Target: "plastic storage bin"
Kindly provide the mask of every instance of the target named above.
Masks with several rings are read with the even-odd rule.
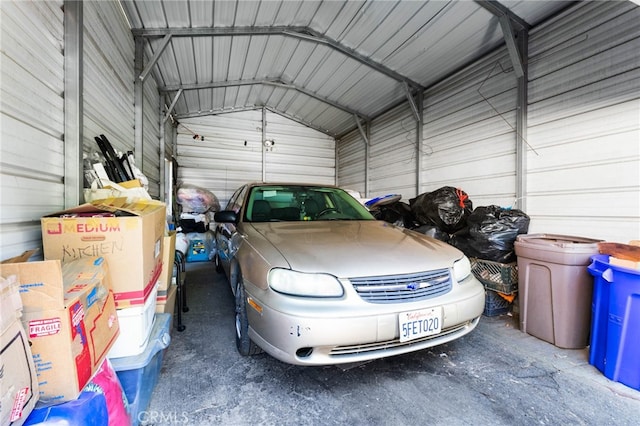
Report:
[[[120,325],[120,330],[119,335],[108,353],[107,357],[111,359],[134,356],[143,352],[147,344],[152,328],[153,324],[158,291],[158,284],[156,284],[153,290],[149,295],[143,306],[118,309],[116,311]]]
[[[640,271],[609,264],[609,255],[594,255],[588,270],[594,277],[591,332],[589,362],[601,371],[607,378],[624,384],[640,391]]]
[[[140,413],[146,410],[154,388],[157,382],[162,363],[164,350],[170,343],[170,337],[171,315],[158,313],[156,317],[149,341],[144,351],[137,356],[120,358],[110,360],[117,375],[127,398],[132,424],[137,425],[142,421]]]
[[[562,348],[577,349],[586,347],[589,343],[593,278],[587,270],[591,256],[598,254],[598,240],[572,236],[545,234],[526,234],[517,236],[514,246],[517,257],[520,306],[520,327],[522,331]]]

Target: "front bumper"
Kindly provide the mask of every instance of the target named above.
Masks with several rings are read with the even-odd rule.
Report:
[[[484,309],[485,299],[484,287],[472,276],[461,285],[457,285],[449,294],[429,300],[402,304],[381,305],[362,302],[356,294],[348,294],[345,300],[335,301],[325,300],[295,299],[270,292],[266,300],[259,298],[260,290],[255,293],[247,287],[248,296],[261,307],[261,313],[249,305],[248,310],[250,327],[249,332],[251,339],[273,357],[287,363],[301,365],[326,365],[359,362],[402,354],[435,346],[457,339],[471,332],[477,325]],[[406,342],[399,341],[398,313],[441,306],[443,323],[441,333]],[[281,306],[280,310],[272,307]]]

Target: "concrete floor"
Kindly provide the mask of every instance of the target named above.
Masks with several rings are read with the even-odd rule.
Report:
[[[512,316],[484,317],[472,333],[454,342],[419,352],[346,367],[302,367],[285,364],[265,354],[246,358],[236,352],[234,340],[233,300],[226,278],[215,273],[212,263],[187,263],[187,291],[189,311],[182,316],[186,328],[182,333],[172,329],[172,342],[165,352],[160,376],[147,410],[138,415],[142,425],[188,424],[193,425],[507,425],[640,425],[640,392],[610,380],[588,363],[588,349],[564,350],[521,332]]]

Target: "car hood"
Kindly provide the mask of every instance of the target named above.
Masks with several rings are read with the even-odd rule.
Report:
[[[262,253],[266,259],[284,257],[292,269],[305,272],[326,272],[342,278],[368,276],[403,274],[451,267],[454,261],[463,256],[460,251],[445,243],[418,233],[394,226],[384,221],[319,221],[315,222],[276,222],[251,224],[256,232],[269,242],[279,254],[273,253]]]

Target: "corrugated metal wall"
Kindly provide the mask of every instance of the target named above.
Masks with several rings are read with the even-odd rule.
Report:
[[[62,1],[0,1],[2,57],[1,77],[0,200],[2,207],[0,215],[1,260],[41,246],[40,216],[64,209],[65,204],[64,185],[65,153],[64,130],[64,17]],[[134,144],[134,43],[127,22],[117,2],[92,2],[83,2],[83,145],[84,154],[100,151],[93,137],[105,133],[117,151],[132,151]],[[149,193],[157,197],[159,193],[159,120],[158,94],[154,81],[145,84],[145,101],[144,142],[145,146],[144,171],[150,181]]]
[[[463,189],[476,206],[495,204],[503,206],[513,206],[515,199],[515,135],[516,79],[506,49],[500,49],[425,92],[422,162],[422,187],[420,193],[432,191],[443,186],[451,186]]]
[[[640,53],[640,8],[629,2],[579,3],[572,11],[544,25],[531,34],[530,44],[529,131],[528,173],[527,177],[528,211],[532,218],[531,230],[593,237],[623,242],[640,238]]]
[[[64,205],[64,152],[63,139],[64,135],[63,96],[64,89],[63,22],[62,1],[36,2],[9,2],[1,1],[0,6],[1,19],[0,32],[1,51],[0,118],[1,122],[0,155],[0,259],[4,259],[41,246],[40,218],[43,213],[55,211]]]
[[[402,194],[405,202],[417,195],[446,186],[459,187],[467,192],[475,205],[497,204],[511,207],[515,201],[515,131],[516,81],[506,49],[500,49],[426,91],[424,95],[423,144],[419,154],[416,144],[416,123],[408,103],[397,107],[372,122],[370,140],[369,193],[371,197],[393,193]],[[357,152],[364,147],[359,132],[355,131],[344,137],[339,145],[338,166],[339,186],[350,185],[364,176],[364,152]],[[416,188],[417,182],[416,172],[418,163],[416,155],[421,155],[421,188]]]
[[[84,135],[85,139],[84,148],[87,153],[100,151],[93,137],[104,133],[117,152],[134,151],[134,59],[135,49],[134,40],[122,11],[115,2],[84,2],[84,74]],[[143,150],[142,157],[136,152],[136,164],[146,176],[149,182],[148,194],[157,199],[160,193],[159,156],[159,96],[154,79],[149,78],[144,82],[143,121]]]
[[[359,192],[363,198],[367,198],[365,181],[367,176],[365,171],[366,159],[366,148],[365,141],[362,137],[359,131],[356,130],[344,136],[337,144],[336,170],[338,183],[341,187],[352,189]]]
[[[195,185],[209,190],[217,196],[223,207],[237,187],[249,181],[262,181],[263,174],[262,111],[256,110],[196,118],[183,119],[178,126],[177,146],[178,178],[181,184]],[[265,148],[264,159],[265,181],[286,181],[309,182],[335,184],[335,141],[330,137],[273,113],[266,112],[266,139],[274,142],[271,147]],[[204,137],[203,141],[193,135]]]
[[[281,116],[267,111],[266,116],[266,139],[274,144],[266,150],[265,160],[266,180],[271,182],[284,181],[307,183],[316,183],[334,185],[336,181],[335,170],[335,140],[331,137]]]
[[[393,193],[402,194],[405,200],[416,196],[416,167],[417,163],[416,154],[416,119],[407,103],[386,113],[371,123],[369,177],[369,192],[372,197]]]
[[[123,152],[133,150],[134,140],[133,118],[134,114],[134,42],[129,29],[120,9],[112,2],[84,2],[84,62],[84,152],[100,152],[93,137],[103,134],[108,138],[115,150]],[[156,109],[157,102],[151,107]]]
[[[526,168],[527,212],[532,218],[530,231],[586,236],[624,242],[640,238],[640,77],[640,8],[629,2],[591,2],[581,3],[532,32],[529,45],[529,107]],[[494,204],[517,207],[516,184],[515,116],[517,96],[517,81],[505,48],[493,52],[425,92],[421,182],[420,194],[445,186],[459,187],[468,193],[475,206]],[[405,200],[415,195],[415,161],[411,159],[415,138],[409,107],[399,107],[373,121],[370,145],[370,196],[401,192]],[[338,185],[350,185],[364,176],[364,156],[358,149],[362,143],[358,132],[353,132],[341,139],[338,149]]]

